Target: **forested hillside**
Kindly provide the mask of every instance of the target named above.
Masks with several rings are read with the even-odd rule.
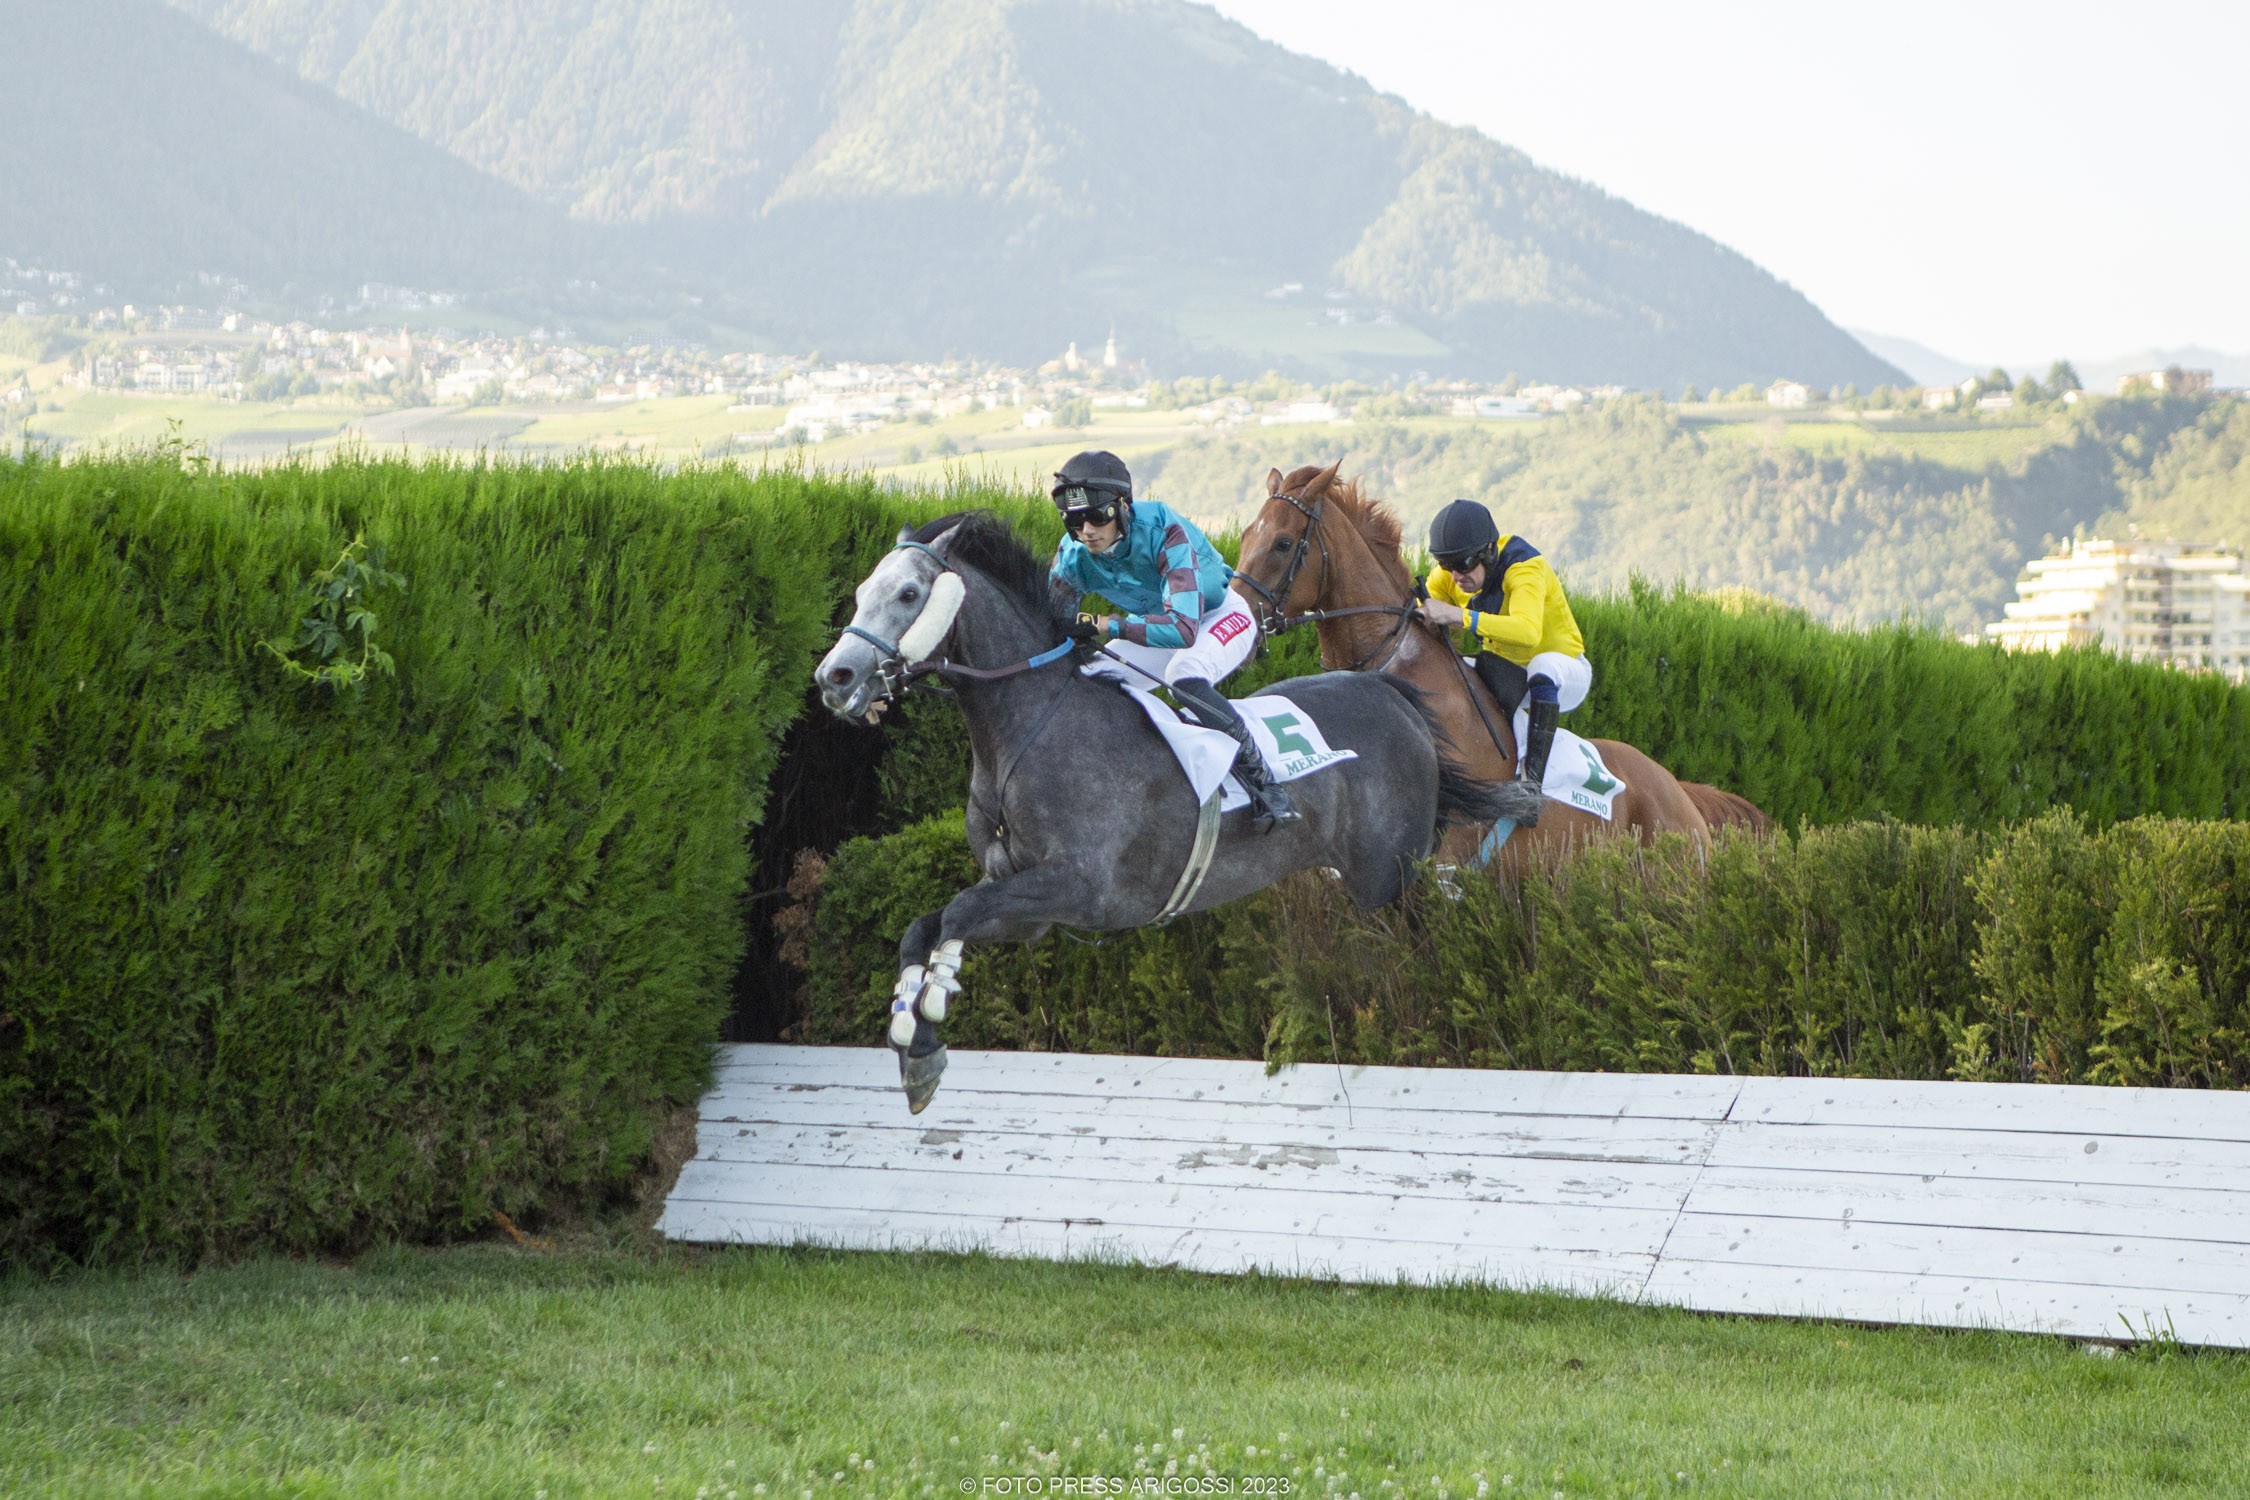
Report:
[[[1437,508],[1458,494],[1488,501],[1506,529],[1523,534],[1551,555],[1577,589],[1618,589],[1634,574],[1710,588],[1748,588],[1840,623],[1912,618],[1963,630],[1998,617],[2024,562],[2057,537],[2138,523],[2147,535],[2250,543],[2250,402],[2151,398],[2091,401],[2026,436],[2020,458],[1981,466],[1913,454],[1909,437],[1851,452],[1809,450],[1775,433],[1765,441],[1707,435],[1654,400],[1625,400],[1543,423],[1438,426],[1409,420],[1365,423],[1316,438],[1317,429],[1218,433],[1171,450],[1146,478],[1149,492],[1202,517],[1245,520],[1259,500],[1267,467],[1336,461],[1394,506],[1418,537]]]
[[[2176,433],[2155,453],[2127,489],[2122,514],[2104,520],[2114,530],[2128,523],[2139,526],[2145,535],[2219,539],[2250,548],[2250,400],[2216,401],[2201,411],[2193,425]]]
[[[1161,369],[1389,374],[1417,369],[1657,386],[1791,378],[1868,386],[1899,377],[1794,292],[1722,245],[1536,165],[1508,147],[1425,118],[1348,74],[1287,52],[1185,0],[853,0],[840,4],[749,7],[707,0],[171,0],[172,4],[425,139],[714,287],[801,342],[889,357],[967,352],[1023,364],[1117,329],[1129,352]]]
[[[553,209],[149,0],[0,0],[9,79],[0,92],[0,138],[7,142],[6,190],[0,192],[0,250],[26,260],[128,285],[130,296],[194,282],[198,272],[252,281],[271,294],[310,299],[377,280],[477,292],[532,285],[559,286],[605,265],[593,236]]]

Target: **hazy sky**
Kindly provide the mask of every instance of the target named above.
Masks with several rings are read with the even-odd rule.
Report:
[[[1839,324],[1910,338],[1969,362],[2094,359],[2189,343],[2250,352],[2250,4],[2232,3],[1984,3],[1840,5],[1444,0],[1216,0],[1216,9],[1280,44],[1330,61],[1448,122],[1474,126],[1541,162],[1715,237],[1801,290]]]

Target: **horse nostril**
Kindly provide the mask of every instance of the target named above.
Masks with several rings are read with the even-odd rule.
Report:
[[[841,665],[831,669],[827,674],[828,681],[833,685],[839,687],[849,685],[857,674],[851,667]]]

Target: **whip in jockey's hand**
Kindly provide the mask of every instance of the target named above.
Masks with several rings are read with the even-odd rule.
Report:
[[[1125,661],[1166,684],[1188,718],[1233,737],[1238,747],[1234,772],[1255,803],[1257,825],[1266,830],[1301,820],[1285,789],[1270,780],[1263,758],[1238,713],[1215,685],[1248,660],[1256,643],[1256,622],[1228,585],[1232,573],[1200,529],[1158,502],[1133,500],[1130,470],[1112,453],[1091,450],[1074,456],[1055,474],[1051,497],[1063,516],[1066,533],[1052,565],[1052,578],[1063,598],[1094,592],[1129,612],[1105,616],[1095,627],[1111,662],[1097,658],[1088,670],[1126,679]],[[1085,639],[1074,626],[1072,639]]]
[[[1560,713],[1584,701],[1592,681],[1582,638],[1559,578],[1538,550],[1520,537],[1502,535],[1485,506],[1464,498],[1449,503],[1432,522],[1428,545],[1437,565],[1426,579],[1427,598],[1418,606],[1426,619],[1444,628],[1466,627],[1474,642],[1476,672],[1504,709],[1515,716],[1519,780],[1531,789],[1516,820],[1528,826],[1538,821],[1539,796]]]

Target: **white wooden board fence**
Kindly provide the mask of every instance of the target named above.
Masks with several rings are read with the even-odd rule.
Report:
[[[680,1241],[948,1249],[1338,1278],[1545,1287],[1716,1311],[2014,1329],[2109,1339],[2160,1334],[2192,1344],[2250,1347],[2250,1094],[2090,1087],[1301,1066],[1267,1077],[1260,1063],[1021,1053],[955,1052],[943,1088],[921,1117],[907,1114],[889,1050],[729,1046],[700,1112],[697,1150],[669,1198],[659,1230]]]

